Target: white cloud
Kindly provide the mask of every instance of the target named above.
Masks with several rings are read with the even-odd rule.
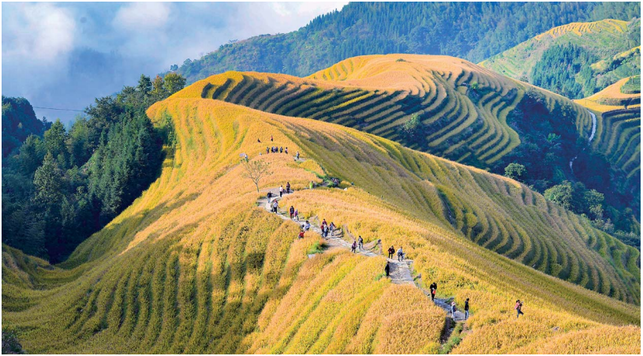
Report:
[[[76,24],[71,12],[67,9],[60,8],[48,3],[30,4],[26,3],[18,5],[12,13],[3,29],[3,55],[18,61],[36,61],[42,64],[47,64],[59,59],[65,55],[73,49]]]
[[[310,20],[320,14],[340,9],[349,2],[291,2],[281,3],[275,2],[277,3],[270,3],[271,7],[279,16],[286,17],[295,16],[299,18]]]
[[[129,4],[120,8],[115,16],[113,24],[115,28],[123,30],[133,30],[146,31],[153,30],[164,27],[169,19],[170,11],[170,4],[166,3],[157,3],[139,2]]]

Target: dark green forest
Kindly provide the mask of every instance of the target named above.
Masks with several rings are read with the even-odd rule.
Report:
[[[30,135],[34,135],[42,137],[43,133],[51,126],[51,123],[39,120],[36,116],[32,106],[25,98],[15,98],[2,96],[2,157],[4,158],[21,145]]]
[[[316,18],[303,28],[287,34],[263,35],[226,45],[198,60],[187,59],[178,70],[190,83],[208,76],[230,70],[282,73],[300,76],[308,75],[349,57],[371,54],[406,53],[448,55],[463,58],[476,63],[510,48],[538,34],[560,25],[578,21],[594,21],[609,18],[627,20],[640,16],[640,4],[636,2],[624,3],[443,3],[425,2],[421,3],[350,3],[342,9]]]
[[[133,202],[160,173],[163,143],[167,141],[167,133],[154,128],[145,111],[151,104],[165,98],[184,87],[185,79],[173,72],[162,78],[158,75],[154,81],[142,74],[137,87],[126,86],[116,95],[96,99],[94,104],[87,108],[84,115],[75,120],[68,131],[58,119],[41,137],[34,134],[28,136],[23,145],[3,160],[2,183],[2,227],[3,243],[21,249],[27,254],[43,257],[53,263],[61,262],[83,241],[93,233],[99,230]]]

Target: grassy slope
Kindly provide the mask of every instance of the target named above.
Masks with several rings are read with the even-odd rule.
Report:
[[[633,45],[628,45],[627,35],[628,27],[635,26],[640,26],[640,21],[630,22],[618,20],[609,19],[595,22],[578,22],[556,27],[522,43],[506,51],[481,62],[480,65],[507,76],[525,81],[529,81],[532,69],[540,59],[545,50],[555,45],[574,44],[584,48],[594,55],[605,59],[592,66],[596,70],[600,69],[601,63],[621,54],[621,52],[630,52]],[[640,52],[630,53],[638,56],[640,62]],[[608,75],[603,72],[603,76]]]
[[[566,335],[591,335],[611,327],[614,344],[604,345],[591,338],[574,338],[577,351],[640,352],[639,326],[612,327],[605,324],[639,324],[640,309],[552,277],[501,256],[467,240],[452,226],[437,189],[446,193],[456,226],[465,225],[461,207],[468,206],[494,223],[493,211],[500,208],[496,222],[508,229],[522,228],[509,222],[540,221],[534,229],[554,228],[556,232],[543,231],[543,246],[555,246],[560,259],[571,245],[579,258],[568,258],[590,269],[601,286],[638,300],[637,251],[626,250],[627,258],[609,255],[624,246],[576,217],[544,201],[543,197],[512,181],[408,149],[390,141],[336,125],[269,114],[218,101],[174,97],[153,106],[147,113],[159,124],[165,112],[171,115],[177,131],[178,146],[168,152],[161,176],[145,193],[103,230],[84,242],[64,265],[53,266],[3,245],[3,324],[16,326],[22,331],[21,343],[28,352],[44,353],[59,352],[192,352],[376,352],[436,352],[444,312],[428,303],[417,289],[390,284],[386,279],[376,280],[385,263],[381,257],[367,258],[336,250],[308,260],[306,252],[320,237],[295,241],[298,225],[278,219],[253,205],[258,195],[237,162],[240,153],[271,162],[274,173],[262,182],[262,187],[272,187],[289,180],[296,190],[318,178],[285,155],[258,156],[266,147],[255,140],[273,135],[276,142],[315,160],[329,172],[356,183],[346,191],[330,190],[299,191],[284,202],[296,204],[305,215],[314,213],[347,226],[369,239],[382,238],[384,246],[402,244],[426,282],[438,281],[441,295],[472,299],[471,331],[455,352],[511,352],[519,348],[547,347],[568,350]],[[512,307],[515,298],[525,299],[527,317],[515,320]],[[610,267],[628,261],[631,272]],[[585,243],[604,252],[605,259]]]

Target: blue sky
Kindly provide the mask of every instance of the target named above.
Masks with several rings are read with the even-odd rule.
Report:
[[[346,2],[302,3],[276,3],[272,2],[254,3],[157,3],[146,2],[142,3],[2,3],[2,94],[6,96],[24,96],[35,106],[74,109],[83,109],[93,102],[94,98],[113,94],[126,85],[134,85],[141,73],[152,76],[169,69],[172,64],[181,64],[187,58],[194,59],[214,50],[231,40],[239,40],[261,34],[283,33],[293,31],[305,25],[316,16],[342,7]],[[35,109],[38,118],[46,116],[49,122],[59,118],[65,122],[72,120],[77,113],[71,112]]]

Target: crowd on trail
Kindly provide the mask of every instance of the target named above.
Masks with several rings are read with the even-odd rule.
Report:
[[[320,226],[321,234],[323,238],[335,237],[337,226],[331,221],[329,225],[325,219],[323,219]],[[394,246],[390,246],[387,251],[388,253],[388,259],[393,260],[396,256],[398,262],[404,262],[406,256],[401,246],[396,250]],[[360,234],[357,239],[353,239],[351,246],[351,252],[356,253],[364,250],[364,240]],[[269,205],[273,213],[279,213],[279,203],[277,199],[273,199],[273,194],[269,191],[267,195]],[[297,238],[302,240],[305,236],[305,233],[311,229],[311,224],[309,220],[300,225],[300,231]],[[291,188],[290,182],[287,182],[285,186],[281,185],[279,188],[279,198],[281,198],[286,194],[290,194],[294,192]],[[274,146],[266,148],[266,153],[284,153],[288,154],[288,147],[281,147]],[[300,220],[298,209],[291,205],[288,211],[290,219],[299,222]],[[451,301],[447,308],[452,317],[455,321],[457,308],[455,301]],[[436,282],[432,282],[430,286],[430,293],[431,299],[435,304],[435,299],[438,287]],[[522,310],[523,303],[518,299],[514,307],[517,313],[517,318],[524,314]],[[464,306],[464,320],[468,320],[469,316],[469,298],[466,298]],[[386,277],[390,277],[390,262],[386,262],[385,271]],[[313,189],[318,185],[311,181],[308,188]],[[294,159],[299,160],[300,156],[298,151]],[[381,240],[378,240],[377,245],[381,244]],[[269,140],[274,141],[272,135]],[[260,138],[257,142],[261,143]],[[247,154],[244,158],[247,160]]]

